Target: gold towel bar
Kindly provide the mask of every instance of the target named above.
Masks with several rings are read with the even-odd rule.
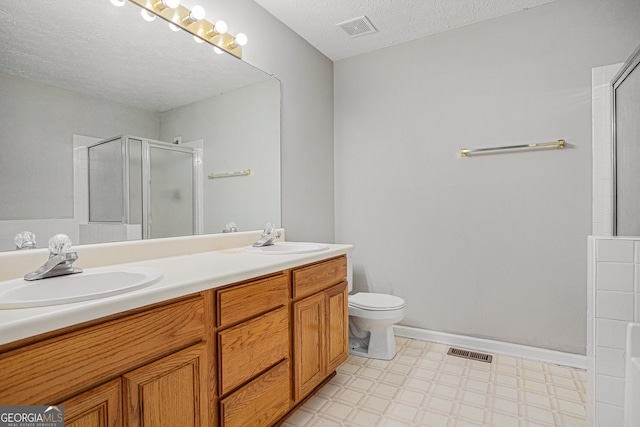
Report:
[[[552,142],[536,143],[528,144],[507,146],[487,148],[473,149],[461,149],[461,157],[467,157],[473,153],[477,153],[494,151],[505,150],[517,149],[532,148],[555,147],[560,149],[564,148],[565,143],[564,139]]]
[[[209,180],[210,179],[228,177],[239,176],[243,176],[250,175],[251,173],[251,169],[248,169],[244,170],[232,172],[212,173],[208,175]]]

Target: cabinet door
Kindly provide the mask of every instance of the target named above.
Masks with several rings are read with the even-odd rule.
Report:
[[[117,427],[122,426],[122,416],[121,412],[122,390],[121,380],[118,379],[96,387],[86,392],[58,404],[64,407],[65,423],[65,427]]]
[[[207,397],[207,368],[204,344],[199,344],[163,358],[124,375],[125,425],[132,427],[149,427],[164,426],[181,427],[208,426],[209,404]]]
[[[294,399],[297,401],[314,389],[324,378],[326,373],[325,342],[326,333],[325,326],[325,294],[322,292],[293,303],[294,345]]]
[[[348,355],[348,294],[347,283],[344,282],[331,288],[326,291],[327,301],[327,364],[328,362],[327,372],[332,372],[343,362],[347,359]]]

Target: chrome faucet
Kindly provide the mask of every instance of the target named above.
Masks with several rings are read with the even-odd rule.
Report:
[[[36,249],[36,237],[34,233],[27,231],[23,231],[23,232],[16,234],[14,238],[14,242],[17,250],[30,249]]]
[[[224,229],[221,231],[224,233],[237,232],[238,230],[236,226],[235,222],[230,222],[226,224]]]
[[[68,236],[62,234],[58,234],[49,239],[49,249],[50,253],[49,258],[46,263],[34,271],[25,275],[24,279],[29,281],[70,274],[81,273],[82,269],[74,267],[73,264],[78,258],[77,252],[69,252],[68,250],[72,243]]]
[[[260,239],[255,242],[252,246],[255,247],[260,247],[274,245],[273,240],[281,237],[281,232],[275,228],[275,226],[271,223],[267,223],[263,232]]]

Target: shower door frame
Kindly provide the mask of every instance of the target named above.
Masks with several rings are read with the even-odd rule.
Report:
[[[129,163],[131,154],[130,145],[131,140],[140,141],[141,145],[141,208],[142,212],[141,219],[142,239],[150,239],[150,226],[149,220],[150,198],[150,172],[151,160],[150,151],[152,147],[188,153],[192,153],[192,220],[193,226],[191,235],[203,234],[204,230],[203,177],[203,148],[184,147],[179,145],[137,137],[132,135],[120,135],[104,139],[87,145],[87,149],[119,140],[120,144],[121,159],[119,167],[122,178],[122,186],[121,190],[123,210],[120,221],[90,221],[89,205],[87,208],[87,213],[90,223],[111,223],[132,224],[131,215],[131,190],[130,186],[131,178],[131,168]],[[91,158],[87,155],[87,179],[90,179],[91,169],[89,163]]]
[[[203,187],[202,150],[158,141],[142,139],[142,178],[143,182],[142,191],[142,239],[149,239],[151,232],[151,223],[149,219],[150,214],[151,196],[150,192],[151,178],[151,149],[156,148],[180,152],[187,153],[192,155],[192,229],[192,235],[203,234]]]
[[[625,80],[628,76],[636,70],[640,73],[640,47],[639,45],[625,62],[619,71],[611,81],[611,126],[612,148],[612,226],[612,236],[618,236],[618,199],[617,195],[618,191],[618,185],[617,181],[618,177],[617,160],[618,137],[616,129],[617,124],[616,103],[616,92],[619,87]]]

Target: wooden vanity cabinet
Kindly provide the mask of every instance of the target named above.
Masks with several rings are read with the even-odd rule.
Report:
[[[298,269],[292,271],[292,286],[294,299],[292,306],[294,368],[293,372],[294,380],[294,402],[299,402],[320,385],[348,357],[348,289],[346,279],[346,257],[342,256]]]
[[[208,386],[216,378],[209,375],[215,362],[215,354],[208,350],[205,327],[205,300],[210,299],[197,294],[191,297],[130,312],[49,334],[43,339],[35,339],[23,346],[8,345],[0,347],[0,401],[2,405],[63,405],[65,409],[65,425],[77,427],[156,426],[164,425],[181,426],[203,426],[215,425],[215,396]]]
[[[0,346],[0,405],[64,405],[67,427],[164,427],[268,427],[279,424],[298,405],[331,376],[348,355],[348,308],[346,274],[346,255],[328,260],[137,309],[12,343]]]

